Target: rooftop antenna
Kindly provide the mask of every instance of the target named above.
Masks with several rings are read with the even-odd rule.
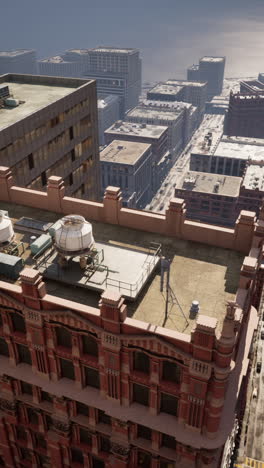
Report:
[[[177,298],[173,290],[170,285],[170,272],[171,260],[165,257],[161,257],[161,274],[160,287],[160,291],[162,294],[165,286],[165,311],[164,320],[162,326],[165,326],[170,311],[173,307],[176,304],[180,310],[183,317],[184,317],[186,326],[185,325],[185,329],[188,327],[189,323]],[[170,309],[168,308],[170,304]]]

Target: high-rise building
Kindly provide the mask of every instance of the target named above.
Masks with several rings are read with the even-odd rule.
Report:
[[[195,65],[195,64],[189,67],[188,66],[187,73],[187,80],[190,81],[198,81],[200,80],[199,69],[199,65]]]
[[[70,195],[95,199],[99,198],[100,191],[97,109],[96,85],[94,81],[85,80],[9,74],[0,76],[0,164],[11,167],[17,184],[23,187],[45,190],[48,178],[51,174],[65,177],[66,183],[66,192]],[[5,95],[1,100],[1,89]]]
[[[263,286],[263,209],[258,220],[254,212],[242,211],[234,228],[224,229],[218,226],[187,220],[184,201],[173,198],[165,214],[146,212],[122,207],[122,194],[118,187],[107,188],[103,202],[99,203],[63,196],[63,180],[51,176],[46,193],[20,188],[14,185],[10,169],[0,167],[0,205],[2,209],[0,225],[2,242],[12,231],[7,211],[14,224],[15,238],[11,241],[20,243],[22,233],[25,251],[20,253],[27,266],[23,269],[21,258],[1,253],[0,310],[0,380],[1,384],[0,413],[0,463],[7,468],[26,466],[66,468],[74,467],[109,468],[216,468],[221,466],[222,456],[231,448],[233,431],[240,425],[246,405],[246,394],[251,393],[250,370],[256,353],[252,352],[259,320],[258,312]],[[54,244],[37,259],[33,269],[30,242],[33,229],[46,230],[50,225],[50,233],[64,228],[75,241],[76,254],[81,239],[92,243],[86,267],[81,269],[78,261],[71,261],[62,267],[53,263]],[[56,223],[59,218],[73,212],[80,217],[71,216]],[[56,236],[61,247],[70,240]],[[84,223],[80,215],[85,215],[93,224]],[[86,236],[74,235],[83,231]]]
[[[30,74],[37,74],[36,50],[18,49],[16,50],[4,51],[0,51],[0,75],[5,74],[11,73]]]
[[[98,98],[98,104],[97,102],[98,110],[98,119],[99,141],[100,146],[105,144],[104,131],[111,126],[115,122],[120,119],[120,110],[119,97],[114,95],[109,95],[104,98]]]
[[[209,98],[216,95],[220,95],[222,93],[224,76],[225,64],[225,57],[221,57],[205,56],[199,60],[199,79],[204,82],[207,82],[207,93]]]
[[[254,94],[252,92],[246,93],[230,93],[229,107],[225,119],[225,133],[230,136],[239,136],[253,138],[263,138],[264,132],[264,89],[263,92],[258,92]]]
[[[40,75],[60,77],[83,77],[85,69],[83,62],[79,60],[70,60],[63,55],[59,55],[47,58],[38,61],[38,72]]]
[[[90,62],[87,76],[91,78],[96,79],[98,95],[105,97],[110,94],[120,96],[120,107],[121,117],[127,110],[137,106],[141,90],[142,79],[141,64],[141,60],[139,54],[139,50],[130,48],[100,47],[89,50],[89,58]]]

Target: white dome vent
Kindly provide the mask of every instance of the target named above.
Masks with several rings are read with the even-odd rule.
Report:
[[[72,257],[84,255],[90,251],[94,244],[94,240],[92,230],[92,225],[86,221],[84,217],[77,215],[69,215],[64,217],[59,221],[58,226],[55,231],[55,247],[58,252],[62,254],[66,257]]]
[[[6,212],[0,210],[0,247],[4,247],[8,245],[13,239],[14,238],[14,234],[13,225],[11,220]]]

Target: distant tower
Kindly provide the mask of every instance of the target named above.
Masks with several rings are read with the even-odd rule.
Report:
[[[222,92],[224,76],[225,64],[225,57],[220,57],[206,56],[201,58],[199,62],[199,75],[201,81],[207,82],[208,86],[207,90],[209,98],[215,95],[220,95]]]

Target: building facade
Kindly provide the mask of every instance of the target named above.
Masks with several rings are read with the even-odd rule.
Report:
[[[162,126],[143,124],[139,124],[123,121],[118,121],[105,131],[105,140],[106,144],[110,144],[114,140],[123,140],[151,144],[152,150],[152,174],[148,175],[152,183],[152,190],[156,191],[159,187],[167,171],[171,164],[171,156],[168,149],[168,127]]]
[[[51,76],[58,77],[83,77],[84,73],[84,67],[82,62],[77,60],[71,61],[62,55],[50,57],[38,61],[38,71],[39,75]]]
[[[226,61],[225,57],[220,57],[204,56],[199,61],[199,76],[201,81],[207,82],[207,94],[209,98],[216,95],[220,95],[222,93],[224,76],[225,66]]]
[[[99,141],[100,146],[105,144],[104,132],[115,122],[120,119],[120,108],[119,97],[112,95],[110,95],[104,98],[98,98],[97,106],[98,108],[98,119]]]
[[[13,217],[18,208],[17,199],[26,205],[26,199],[31,207],[24,206],[24,210],[37,210],[41,218],[40,200],[42,209],[60,209],[62,214],[70,208],[86,214],[88,218],[103,223],[104,232],[114,224],[119,232],[126,232],[128,242],[131,231],[140,238],[162,239],[164,246],[168,243],[171,253],[187,250],[186,263],[190,257],[194,241],[200,239],[193,250],[200,253],[197,260],[201,268],[203,255],[212,250],[212,259],[205,264],[208,286],[215,263],[219,267],[213,295],[215,299],[220,275],[227,257],[229,268],[224,275],[229,288],[238,289],[223,311],[221,303],[219,321],[213,314],[217,306],[209,303],[210,316],[198,313],[191,334],[180,332],[132,318],[128,314],[128,308],[118,291],[106,290],[101,296],[98,308],[47,293],[48,284],[36,269],[26,268],[21,272],[19,283],[0,281],[0,370],[1,380],[0,447],[1,463],[8,468],[24,466],[67,468],[129,468],[133,467],[156,468],[216,468],[220,466],[224,445],[233,428],[236,415],[241,405],[249,366],[249,354],[258,319],[257,310],[260,298],[257,287],[263,258],[263,211],[258,221],[253,212],[242,212],[234,229],[227,230],[186,220],[184,204],[181,200],[173,199],[165,216],[120,208],[120,190],[111,188],[106,192],[103,204],[75,200],[63,196],[60,186],[51,177],[46,200],[43,194],[26,189],[23,197],[13,185],[9,169],[1,168],[0,200]],[[195,273],[194,268],[189,273],[189,282],[194,281]],[[151,303],[150,315],[155,304]]]
[[[89,68],[87,72],[88,77],[96,80],[98,95],[105,97],[109,95],[117,95],[120,99],[120,111],[122,118],[127,110],[135,107],[138,103],[141,92],[142,80],[141,60],[139,54],[139,50],[128,48],[101,47],[89,50]]]
[[[10,75],[0,76],[0,85],[8,87],[10,94],[18,105],[11,107],[4,105],[0,108],[0,164],[9,164],[19,186],[45,190],[48,177],[52,174],[64,177],[66,182],[66,191],[70,195],[94,199],[98,199],[100,190],[97,109],[97,102],[95,82],[85,80],[16,75]]]
[[[199,65],[195,65],[195,64],[189,67],[188,66],[187,73],[187,80],[190,81],[198,81],[200,80],[199,69]]]
[[[5,74],[13,73],[26,74],[37,74],[36,50],[17,49],[19,50],[4,51],[0,51],[0,75]]]
[[[230,95],[229,106],[225,121],[225,134],[232,136],[232,135],[252,138],[263,138],[264,132],[264,121],[263,117],[264,113],[264,93],[259,92],[254,94],[250,93],[244,94],[231,92]]]
[[[103,194],[108,186],[118,186],[122,189],[123,201],[123,205],[132,208],[144,208],[151,199],[152,187],[152,182],[150,176],[152,172],[152,152],[150,144],[118,140],[113,140],[100,154],[101,173]]]

